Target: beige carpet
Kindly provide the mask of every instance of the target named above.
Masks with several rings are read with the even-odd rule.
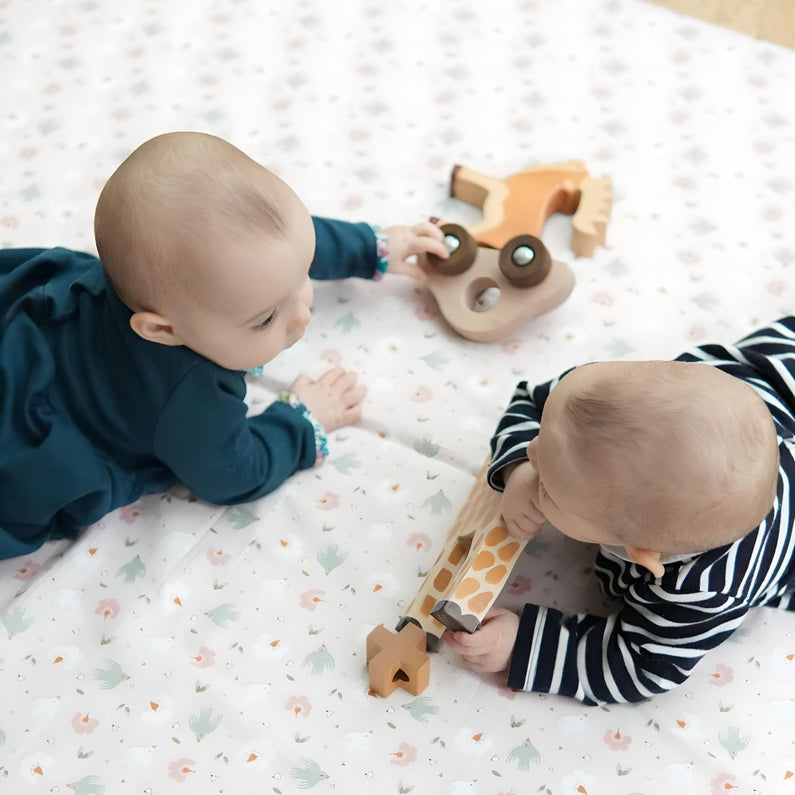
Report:
[[[795,0],[648,0],[675,11],[702,19],[795,49]]]

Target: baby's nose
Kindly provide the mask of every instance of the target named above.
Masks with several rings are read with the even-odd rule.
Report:
[[[304,329],[308,324],[311,318],[311,308],[305,304],[301,303],[296,310],[295,314],[293,316],[291,324],[291,330]]]

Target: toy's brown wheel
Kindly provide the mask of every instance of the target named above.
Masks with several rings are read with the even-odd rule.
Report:
[[[429,253],[426,258],[429,266],[437,273],[450,276],[459,274],[470,268],[475,259],[477,251],[477,243],[467,231],[461,225],[450,223],[445,223],[440,228],[444,235],[444,243],[450,253],[448,259],[443,259],[433,254]]]
[[[551,268],[552,261],[549,252],[541,240],[531,235],[521,235],[513,238],[499,251],[499,266],[502,273],[511,284],[517,287],[530,287],[535,286],[545,279]]]

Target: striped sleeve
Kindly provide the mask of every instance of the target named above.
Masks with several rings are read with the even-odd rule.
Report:
[[[491,441],[491,462],[488,472],[488,481],[492,488],[499,491],[504,489],[503,469],[509,464],[526,459],[526,447],[538,434],[543,408],[550,391],[569,370],[557,378],[530,389],[526,381],[522,381],[517,385],[508,407],[501,418]]]
[[[777,423],[791,433],[795,433],[795,317],[786,317],[745,337],[734,346],[708,345],[701,346],[679,357],[679,361],[699,361],[715,366],[727,373],[748,383],[764,399]]]
[[[704,592],[687,599],[682,594],[670,595],[652,585],[637,594],[637,602],[626,602],[621,612],[605,617],[582,614],[566,616],[556,609],[528,604],[524,608],[508,678],[509,687],[529,691],[567,695],[590,705],[640,701],[673,688],[685,681],[696,664],[708,650],[720,644],[738,627],[748,610],[748,605],[724,594]]]

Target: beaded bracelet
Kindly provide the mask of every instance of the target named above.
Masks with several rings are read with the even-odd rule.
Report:
[[[376,239],[376,250],[377,262],[375,271],[373,275],[373,280],[380,280],[386,272],[388,267],[389,249],[389,238],[379,225],[370,224],[372,230]]]
[[[323,427],[313,416],[309,410],[301,401],[297,396],[288,391],[283,391],[280,396],[279,400],[300,412],[307,421],[312,425],[314,434],[316,451],[316,462],[320,461],[326,458],[329,454],[327,437]]]

